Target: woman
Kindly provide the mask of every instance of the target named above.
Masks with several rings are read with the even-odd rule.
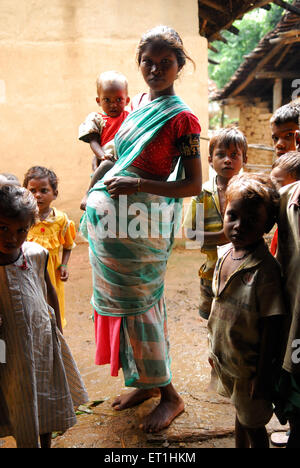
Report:
[[[163,296],[164,276],[178,218],[178,204],[175,200],[201,193],[200,128],[198,120],[189,109],[175,94],[174,83],[188,58],[178,34],[171,28],[160,26],[146,33],[140,41],[137,58],[144,80],[149,87],[149,94],[143,94],[136,99],[137,107],[124,122],[115,138],[118,160],[113,168],[94,186],[89,195],[86,210],[94,288],[92,302],[95,310],[96,364],[111,363],[111,374],[117,375],[119,366],[123,369],[126,386],[137,387],[134,391],[121,396],[114,401],[113,408],[120,410],[133,406],[159,393],[161,397],[159,404],[143,423],[143,429],[148,432],[156,432],[168,426],[176,416],[184,410],[184,404],[171,382],[170,364],[165,305]],[[139,231],[133,215],[133,206],[139,210]],[[161,222],[159,212],[170,214],[169,220]],[[185,177],[180,179],[180,167],[184,168]],[[177,171],[173,170],[177,162]]]

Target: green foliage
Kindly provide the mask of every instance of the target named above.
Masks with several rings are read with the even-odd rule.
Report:
[[[211,43],[219,52],[218,54],[215,53],[209,49],[209,58],[220,63],[219,65],[215,65],[209,64],[208,70],[210,79],[216,82],[218,88],[222,88],[227,83],[243,61],[245,56],[253,50],[261,39],[269,32],[273,30],[285,11],[277,5],[272,4],[272,8],[268,11],[260,9],[255,10],[245,15],[243,19],[235,22],[234,26],[238,28],[240,32],[237,36],[227,31],[222,31],[222,35],[227,39],[228,44],[218,41]],[[289,0],[288,3],[292,3],[293,0]]]

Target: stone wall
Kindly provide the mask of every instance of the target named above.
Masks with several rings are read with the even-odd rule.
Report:
[[[261,145],[272,148],[273,144],[271,136],[270,121],[272,114],[269,109],[268,104],[258,99],[254,99],[254,102],[244,103],[240,105],[240,111],[239,128],[243,131],[247,138],[249,144]],[[262,170],[268,171],[272,164],[274,157],[274,151],[268,151],[250,147],[248,153],[248,170],[256,170],[256,165]]]

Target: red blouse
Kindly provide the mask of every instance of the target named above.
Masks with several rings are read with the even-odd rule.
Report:
[[[183,159],[200,158],[200,136],[201,128],[197,117],[189,111],[183,111],[168,121],[153,139],[133,162],[132,166],[137,167],[149,173],[162,177],[168,177],[174,168],[180,155]],[[132,110],[133,110],[149,102],[148,94],[142,93],[133,98],[132,103]]]
[[[137,167],[151,174],[158,175],[164,177],[168,177],[174,168],[180,155],[184,159],[196,158],[200,157],[199,148],[199,140],[201,128],[197,117],[188,111],[183,111],[168,121],[165,125],[154,138],[134,161],[131,166]]]

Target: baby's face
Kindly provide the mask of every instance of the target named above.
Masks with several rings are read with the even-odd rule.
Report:
[[[297,180],[293,175],[288,173],[283,169],[279,167],[275,167],[271,172],[270,176],[273,182],[278,190],[282,187],[286,185],[290,184],[296,181]]]
[[[98,93],[98,97],[96,99],[97,103],[101,106],[103,110],[108,116],[113,117],[119,117],[124,110],[125,106],[129,103],[129,99],[127,91],[123,85],[115,83],[117,84],[103,84],[101,88]]]
[[[250,247],[262,238],[266,230],[268,219],[267,209],[263,203],[255,203],[251,200],[245,200],[241,198],[233,198],[227,205],[224,217],[224,231],[225,235],[232,243],[236,249],[244,249]]]

